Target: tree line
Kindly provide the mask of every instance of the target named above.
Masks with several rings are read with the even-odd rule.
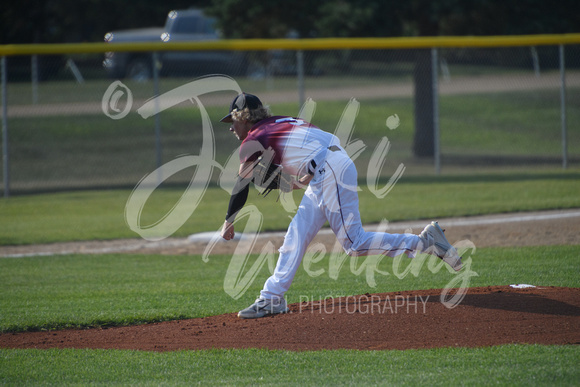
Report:
[[[382,37],[405,36],[468,35],[484,36],[489,35],[544,34],[580,32],[580,3],[576,0],[392,0],[295,0],[291,2],[280,0],[253,2],[237,0],[174,0],[167,2],[148,0],[133,1],[111,0],[21,0],[3,2],[0,6],[0,44],[35,43],[101,42],[105,33],[110,30],[159,26],[163,26],[168,10],[193,7],[201,8],[217,19],[217,23],[225,38],[281,38],[291,35],[304,38],[315,37]]]

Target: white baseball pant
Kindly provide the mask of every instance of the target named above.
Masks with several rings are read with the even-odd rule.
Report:
[[[289,288],[292,282],[308,246],[324,224],[328,220],[331,228],[345,251],[349,256],[386,255],[392,257],[405,253],[410,257],[414,257],[420,238],[413,234],[394,234],[364,231],[360,217],[357,187],[357,172],[354,163],[343,150],[333,152],[329,151],[325,162],[317,168],[315,175],[307,188],[297,211],[290,224],[282,246],[279,250],[280,255],[273,275],[266,280],[260,297],[268,299],[281,299]]]

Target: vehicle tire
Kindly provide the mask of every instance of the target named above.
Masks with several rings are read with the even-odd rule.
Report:
[[[132,80],[143,82],[148,80],[152,78],[152,63],[151,59],[142,57],[131,60],[127,68],[126,77]]]

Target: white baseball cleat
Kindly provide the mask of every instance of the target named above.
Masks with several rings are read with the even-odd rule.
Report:
[[[451,245],[447,239],[443,231],[437,222],[433,222],[426,226],[419,236],[421,238],[423,245],[423,252],[435,255],[451,266],[456,271],[461,270],[462,266],[461,258],[454,246]]]
[[[290,310],[287,307],[287,305],[285,298],[275,299],[270,300],[262,298],[258,298],[252,305],[238,313],[238,317],[244,319],[251,319],[264,317],[269,315],[273,315],[282,313],[286,313]]]

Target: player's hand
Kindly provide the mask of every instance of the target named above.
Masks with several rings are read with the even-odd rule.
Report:
[[[222,228],[221,235],[225,240],[230,240],[234,238],[235,234],[234,227],[233,223],[231,223],[227,221],[225,221]]]

